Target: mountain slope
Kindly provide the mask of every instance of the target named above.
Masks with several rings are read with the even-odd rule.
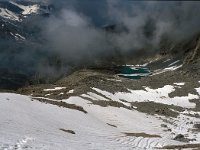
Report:
[[[129,110],[124,108],[110,107],[103,107],[96,105],[91,105],[89,101],[78,97],[72,97],[66,100],[67,103],[76,103],[77,105],[81,105],[89,112],[86,114],[77,110],[72,110],[39,102],[30,97],[20,95],[4,93],[6,94],[0,94],[1,100],[0,108],[2,113],[0,115],[1,120],[0,127],[0,148],[12,150],[13,149],[46,149],[50,150],[57,149],[63,150],[68,149],[111,149],[134,149],[138,150],[159,148],[168,145],[183,145],[186,143],[173,140],[173,136],[168,132],[162,131],[166,128],[161,126],[164,122],[158,117],[149,115],[138,112],[135,110]],[[189,126],[187,124],[186,116],[180,114],[181,120],[181,128],[174,128],[172,132],[185,133]],[[178,124],[178,120],[173,120]],[[197,121],[194,117],[194,122]]]

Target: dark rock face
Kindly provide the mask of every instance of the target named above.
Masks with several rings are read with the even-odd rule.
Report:
[[[185,138],[184,135],[180,134],[178,134],[174,139],[174,140],[182,142],[187,142],[191,141],[191,139]]]
[[[10,1],[4,0],[6,1],[0,1],[0,50],[1,48],[0,55],[0,89],[16,89],[25,85],[28,83],[33,73],[34,65],[33,66],[36,57],[42,55],[36,50],[36,46],[31,40],[36,32],[32,26],[32,21],[36,17],[44,17],[48,16],[53,8],[53,6],[50,6],[39,3],[28,1]],[[27,6],[32,7],[37,7],[35,11],[32,12],[22,13],[26,10],[22,8]],[[31,54],[32,58],[28,58]],[[30,66],[32,63],[32,69]]]

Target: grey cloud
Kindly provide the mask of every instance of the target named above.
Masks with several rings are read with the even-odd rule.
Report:
[[[146,54],[154,53],[156,49],[159,50],[159,44],[163,36],[167,36],[173,41],[178,41],[186,39],[200,31],[199,25],[200,23],[200,2],[174,2],[172,1],[164,2],[117,0],[105,0],[101,1],[97,0],[49,0],[48,4],[51,3],[55,6],[56,10],[50,17],[46,18],[36,17],[34,20],[33,30],[36,26],[40,29],[35,38],[30,38],[30,43],[33,43],[33,46],[29,46],[30,56],[34,55],[36,62],[31,62],[44,74],[64,73],[74,67],[81,67],[90,65],[107,64],[112,63],[112,61],[118,62],[128,56],[134,57],[141,49],[145,50]],[[124,32],[114,33],[105,31],[102,26],[106,24],[114,24],[112,23],[126,27],[128,29]],[[41,52],[38,54],[33,54],[39,51]],[[27,50],[25,55],[27,58]],[[54,60],[55,64],[51,64]],[[28,22],[32,23],[30,19]]]
[[[118,56],[118,53],[123,56],[138,50],[146,48],[147,52],[153,52],[148,49],[158,49],[161,38],[165,35],[174,41],[179,41],[187,38],[198,32],[199,32],[199,26],[200,21],[199,19],[200,15],[199,11],[200,2],[155,2],[141,1],[143,2],[133,1],[109,0],[100,2],[94,1],[93,2],[88,0],[83,2],[78,0],[74,1],[65,1],[65,5],[62,1],[52,1],[66,7],[62,7],[57,16],[51,17],[47,21],[43,34],[47,38],[49,49],[55,51],[69,61],[73,61],[79,64],[86,62],[94,63],[101,60],[104,56],[106,58]],[[128,32],[124,32],[117,34],[110,34],[97,27],[94,20],[98,20],[98,16],[94,17],[92,13],[88,15],[87,10],[89,7],[93,7],[93,10],[97,10],[100,14],[104,14],[107,22],[103,23],[114,23],[123,25],[128,28]],[[104,3],[102,8],[91,4]],[[80,10],[79,7],[83,7]]]

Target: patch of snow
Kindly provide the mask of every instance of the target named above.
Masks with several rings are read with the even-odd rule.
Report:
[[[64,89],[66,89],[66,87],[56,87],[52,89],[44,89],[43,91],[47,92],[48,91],[56,91]]]
[[[68,90],[67,94],[71,94],[75,92],[74,91],[73,89],[69,91]]]
[[[179,60],[176,61],[168,65],[169,67],[174,65],[178,63],[179,62],[181,61]]]
[[[132,77],[130,76],[134,77],[141,76],[141,77],[148,76],[152,73],[139,73],[137,74],[118,74],[116,75],[121,76]]]
[[[177,66],[173,66],[163,69],[161,69],[155,70],[151,76],[156,75],[170,71],[173,71],[178,69],[182,67],[184,65],[181,65]]]
[[[20,4],[14,3],[16,2],[11,1],[10,3],[11,3],[17,6],[23,10],[22,14],[25,15],[29,15],[35,13],[37,13],[40,8],[40,6],[36,4],[34,5],[25,6]]]
[[[200,95],[200,86],[199,88],[195,88],[199,95]]]
[[[145,67],[149,64],[153,62],[154,61],[149,61],[151,62],[148,62],[144,64],[142,64],[130,65],[129,64],[123,65],[122,66],[135,67]]]
[[[91,88],[97,92],[102,94],[112,100],[120,102],[126,105],[128,104],[120,100],[124,100],[128,102],[146,102],[150,101],[152,102],[161,103],[169,105],[174,105],[183,107],[188,108],[193,108],[197,105],[196,104],[189,101],[190,100],[194,99],[198,99],[199,97],[198,95],[194,95],[189,93],[188,96],[178,97],[170,98],[169,95],[171,93],[175,91],[175,90],[174,86],[170,85],[167,85],[162,88],[155,89],[151,89],[148,87],[145,88],[145,90],[130,90],[129,89],[130,93],[120,92],[113,94],[106,91],[102,91],[102,90],[95,88]]]
[[[180,113],[184,115],[185,114],[189,115],[190,114],[195,115],[196,114],[200,115],[200,112],[196,112],[191,110],[186,110],[183,112]]]
[[[152,62],[150,62],[148,63],[143,64],[140,66],[144,66],[144,67],[148,65],[150,63]]]
[[[169,71],[173,71],[178,69],[182,67],[184,65],[181,65],[177,66],[173,66],[163,69]]]
[[[134,66],[129,67],[133,70],[139,70],[140,68],[141,67]]]
[[[50,96],[52,94],[47,94],[44,96]]]
[[[90,92],[86,93],[91,97],[96,100],[102,100],[107,101],[109,100],[97,94]]]
[[[130,104],[125,102],[123,102],[115,95],[109,92],[101,90],[97,88],[95,88],[93,87],[92,89],[101,94],[108,98],[108,99],[122,103],[127,106],[130,106]]]
[[[142,67],[146,67],[146,66],[154,61],[158,60],[158,57],[157,59],[150,61],[141,65],[136,65],[134,66]]]
[[[0,15],[1,17],[15,21],[20,21],[20,20],[17,14],[14,13],[8,10],[9,9],[0,8]]]
[[[60,93],[59,94],[59,95],[63,95],[65,93],[62,92]]]
[[[182,86],[186,84],[183,82],[179,83],[174,83],[175,85]]]
[[[88,98],[92,100],[98,100],[94,97],[90,96],[86,94],[83,94],[80,96],[87,99]]]
[[[90,150],[94,149],[119,150],[128,150],[132,149],[137,150],[151,150],[168,145],[177,145],[186,144],[186,143],[173,140],[174,135],[170,132],[164,132],[160,125],[165,122],[156,116],[153,116],[133,110],[123,108],[111,107],[103,107],[96,105],[92,105],[91,102],[79,97],[71,97],[65,100],[67,103],[74,104],[81,106],[89,113],[85,114],[79,111],[42,103],[38,101],[31,101],[31,97],[8,93],[0,93],[0,99],[1,103],[0,108],[1,111],[0,116],[0,149],[46,149],[54,150],[55,149],[63,150],[68,149],[79,149]],[[191,120],[196,122],[199,120],[191,118],[187,121],[187,117],[180,115],[180,118],[167,118],[162,115],[163,119],[171,119],[175,124],[167,124],[171,129],[172,127],[174,133],[186,133],[193,137],[189,129],[193,125],[187,125]],[[143,133],[161,136],[158,137],[126,136],[124,133]],[[72,130],[76,133],[73,135],[69,133],[61,131],[60,129]],[[165,89],[168,93],[174,89],[170,86],[166,86]],[[157,90],[158,93],[164,93],[162,89]],[[155,92],[152,88],[147,90]],[[116,127],[109,126],[108,124],[115,125]],[[103,91],[96,89],[97,91],[105,93]]]
[[[15,34],[17,37],[23,40],[27,39],[26,38],[18,34]]]
[[[88,98],[92,100],[96,100],[94,101],[99,100],[108,101],[108,99],[104,98],[104,97],[94,93],[90,92],[86,93],[88,94],[82,94],[81,97]]]
[[[165,63],[171,60],[172,59],[168,59],[164,61],[162,62]]]
[[[25,40],[26,38],[16,33],[17,34],[13,34],[11,31],[10,33],[11,35],[15,37],[16,40]]]
[[[111,81],[122,82],[122,80],[112,79],[108,79],[106,80]]]
[[[158,138],[151,138],[139,136],[139,137],[121,135],[123,136],[113,136],[114,140],[115,141],[119,144],[121,144],[128,147],[131,146],[131,149],[142,150],[148,149],[150,150],[155,148],[156,147],[158,148],[166,145],[183,144],[183,143],[177,141],[171,140],[173,136],[169,133],[163,132],[163,129],[159,126],[164,123],[163,122],[163,121],[156,118],[134,110],[130,110],[123,108],[105,107],[101,107],[96,105],[92,105],[85,100],[77,97],[70,97],[70,98],[66,100],[69,104],[70,103],[83,106],[86,111],[90,114],[91,114],[97,118],[97,119],[102,121],[106,124],[108,123],[117,127],[116,129],[120,131],[122,134],[122,132],[133,133],[145,133],[155,135],[159,135],[162,137]],[[123,149],[123,147],[119,147],[115,149]]]
[[[162,116],[158,116],[161,118],[166,121],[165,122],[165,123],[170,130],[171,128],[171,132],[175,135],[173,135],[172,139],[175,138],[176,135],[180,134],[185,135],[183,136],[189,139],[196,139],[196,141],[191,141],[188,143],[199,143],[200,138],[198,137],[200,137],[200,133],[194,132],[192,131],[194,124],[200,121],[200,119],[199,118],[191,117],[187,115],[184,115],[188,112],[186,111],[185,111],[181,113],[180,114],[177,118],[169,118]]]

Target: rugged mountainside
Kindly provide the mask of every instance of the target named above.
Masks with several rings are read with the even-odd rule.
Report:
[[[25,59],[29,52],[32,53],[33,57],[42,54],[38,54],[40,52],[35,52],[36,54],[34,54],[35,50],[31,50],[32,47],[34,47],[34,41],[30,39],[34,39],[34,33],[36,29],[33,27],[36,22],[32,22],[32,18],[37,17],[48,17],[52,10],[53,10],[53,6],[37,2],[25,1],[0,1],[0,45],[1,49],[0,54],[0,70],[1,74],[0,79],[0,89],[16,89],[27,84],[29,82],[30,78],[33,74],[33,70],[29,69],[30,63],[33,63],[34,59],[32,60],[28,61]]]
[[[182,43],[176,46],[166,55],[157,55],[157,57],[146,59],[147,63],[140,66],[130,66],[134,71],[141,67],[149,67],[152,71],[151,75],[141,79],[136,80],[119,77],[116,73],[114,68],[105,68],[87,69],[79,70],[59,80],[53,84],[47,84],[31,86],[19,89],[17,93],[30,96],[26,102],[31,104],[25,107],[35,110],[32,105],[39,105],[39,111],[45,110],[44,115],[49,115],[49,110],[51,110],[55,116],[52,122],[60,122],[58,124],[50,123],[51,127],[45,129],[49,133],[47,142],[43,142],[45,133],[41,131],[39,135],[34,133],[32,127],[24,134],[17,132],[16,135],[20,135],[21,139],[25,141],[24,143],[11,141],[8,145],[11,147],[17,145],[21,147],[36,147],[40,146],[43,148],[47,147],[50,149],[55,147],[50,141],[55,138],[53,134],[57,133],[56,142],[61,149],[68,147],[75,149],[82,147],[82,149],[102,149],[102,144],[104,149],[134,149],[138,150],[169,149],[196,149],[200,148],[199,120],[200,110],[199,100],[200,96],[199,55],[199,44],[198,39],[194,38],[187,43]],[[17,99],[15,95],[11,97],[8,94],[9,103],[16,103]],[[174,52],[179,45],[184,51],[179,53]],[[43,129],[41,126],[33,126],[39,130]],[[57,118],[67,118],[61,121]],[[8,127],[8,134],[12,128]],[[60,114],[57,109],[64,112]],[[7,147],[4,142],[3,147]],[[14,134],[13,139],[17,138]],[[63,139],[66,135],[67,139]],[[45,145],[41,146],[42,142]],[[4,133],[7,137],[9,135]]]
[[[0,45],[1,49],[0,56],[0,71],[4,76],[0,76],[0,89],[15,90],[26,85],[42,83],[46,83],[53,82],[58,79],[65,74],[62,67],[67,64],[61,60],[55,53],[47,54],[43,47],[44,41],[40,38],[37,27],[34,26],[34,17],[42,17],[42,19],[47,17],[53,13],[54,7],[53,5],[31,1],[0,1]],[[130,64],[145,63],[149,61],[164,57],[178,57],[182,60],[184,64],[184,68],[192,69],[198,71],[198,63],[194,64],[199,58],[199,46],[198,42],[199,36],[195,37],[192,37],[184,41],[180,41],[179,43],[169,42],[166,40],[161,44],[158,51],[141,56],[146,53],[148,48],[135,52],[135,51],[128,53],[124,57],[117,49],[115,50],[116,54],[106,62],[103,66],[108,68],[113,66],[122,65],[126,63]],[[106,32],[111,32],[115,34],[126,33],[129,31],[125,26],[120,24],[115,26],[115,24],[103,27]],[[50,68],[50,73],[52,68],[59,74],[54,78],[54,72],[51,78],[49,74],[43,74],[39,71],[44,69],[40,65],[42,63]],[[73,67],[75,64],[71,63],[71,72],[77,69],[84,68],[91,68],[83,64],[81,67],[81,65]],[[152,70],[158,66],[151,65]],[[192,62],[194,67],[189,66]],[[112,59],[112,66],[109,64]],[[92,66],[94,68],[98,66]],[[6,85],[5,83],[10,83]],[[47,80],[47,76],[49,77]]]
[[[139,57],[146,50],[142,50],[135,56],[130,55],[125,60],[120,62],[115,59],[115,64],[109,64],[102,66],[82,67],[74,69],[72,73],[62,77],[50,84],[35,84],[29,85],[29,81],[32,71],[27,68],[26,73],[23,69],[28,67],[23,61],[10,66],[14,67],[8,68],[9,64],[16,58],[11,55],[7,56],[4,52],[8,50],[10,54],[24,51],[23,46],[32,47],[32,43],[28,40],[33,34],[25,29],[27,19],[38,16],[46,18],[54,7],[34,2],[18,1],[0,1],[0,34],[2,50],[2,57],[0,63],[0,89],[16,89],[11,93],[0,93],[0,150],[31,150],[44,149],[53,150],[57,149],[62,150],[70,149],[75,150],[79,149],[88,150],[101,149],[110,150],[116,149],[123,150],[128,150],[132,149],[137,150],[172,149],[200,149],[200,39],[200,35],[196,35],[183,41],[176,42],[166,41],[160,44],[159,51],[150,55]],[[136,72],[141,69],[149,69],[149,73],[119,73],[119,67],[128,67],[132,72]],[[113,25],[106,28],[106,32],[111,32],[117,34],[123,31],[128,32],[123,26],[119,28]],[[53,63],[60,64],[60,61],[55,57],[50,57]],[[136,79],[124,78],[130,76],[143,77]],[[15,49],[7,47],[9,42]],[[36,75],[37,80],[41,80]],[[32,59],[39,58],[34,56]],[[125,74],[123,77],[119,74]]]
[[[38,3],[36,3],[29,1],[1,1],[0,4],[0,22],[1,26],[0,30],[1,34],[0,33],[1,38],[12,39],[18,40],[22,40],[22,41],[26,39],[26,35],[29,35],[23,27],[23,23],[26,19],[35,15],[41,15],[43,16],[48,15],[53,8],[50,6]]]

